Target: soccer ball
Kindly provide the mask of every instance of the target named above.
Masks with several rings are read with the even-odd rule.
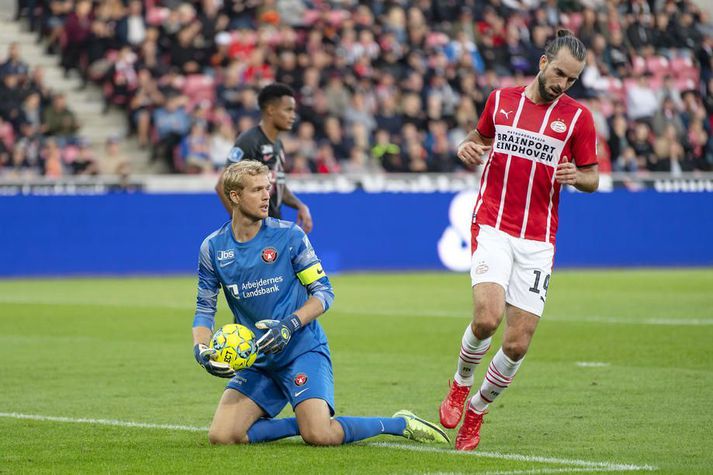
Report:
[[[257,357],[257,347],[254,333],[248,328],[239,324],[227,324],[215,332],[210,341],[210,347],[217,352],[213,358],[215,361],[229,364],[232,369],[236,371],[250,367],[255,361]]]

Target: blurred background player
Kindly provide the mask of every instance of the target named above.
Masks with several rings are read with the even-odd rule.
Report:
[[[465,330],[453,384],[440,409],[440,419],[443,427],[454,428],[461,420],[465,401],[474,382],[473,371],[489,349],[492,337],[505,314],[506,326],[502,346],[493,357],[480,388],[468,403],[464,422],[457,435],[456,448],[460,450],[475,450],[480,440],[479,431],[487,408],[501,392],[509,386],[523,360],[544,308],[553,263],[559,193],[562,185],[569,184],[584,192],[595,192],[599,181],[593,118],[589,110],[565,94],[579,77],[585,65],[586,47],[567,30],[560,30],[540,58],[538,75],[528,86],[498,89],[490,94],[478,124],[459,147],[458,156],[467,165],[483,164],[482,155],[490,150],[483,172],[473,217],[471,277],[474,307],[472,323]]]
[[[273,83],[263,88],[258,95],[258,103],[261,113],[261,119],[258,125],[240,134],[228,156],[226,166],[244,160],[256,160],[265,164],[270,168],[273,186],[271,192],[269,211],[269,216],[278,219],[282,217],[280,208],[283,203],[297,210],[297,222],[307,234],[312,230],[313,224],[309,208],[292,193],[285,183],[285,156],[282,142],[279,138],[279,133],[291,130],[297,118],[295,95],[294,91],[288,86],[278,83]],[[215,189],[227,211],[232,214],[232,206],[223,191],[223,175],[221,175]]]
[[[329,308],[334,298],[331,285],[312,246],[304,231],[290,222],[269,218],[270,188],[269,170],[266,165],[250,160],[231,165],[223,172],[223,191],[232,208],[232,219],[205,239],[200,249],[197,307],[193,324],[194,357],[209,373],[220,377],[231,378],[221,399],[209,431],[209,439],[216,444],[258,443],[299,435],[310,445],[337,445],[356,441],[382,434],[401,436],[421,442],[450,443],[442,430],[407,411],[399,411],[391,418],[338,417],[333,419],[334,411],[333,377],[330,352],[326,337],[316,318]],[[258,342],[260,354],[254,365],[236,374],[227,365],[210,360],[215,351],[207,347],[213,329],[218,293],[221,285],[236,322],[255,331],[266,330]],[[274,419],[288,402],[292,405],[296,418]]]

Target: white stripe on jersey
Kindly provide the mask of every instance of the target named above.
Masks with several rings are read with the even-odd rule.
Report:
[[[531,165],[531,170],[530,174],[525,208],[521,230],[520,238],[525,238],[526,231],[528,220],[532,189],[534,180],[534,176],[537,166],[537,162],[533,161]],[[552,105],[548,108],[538,133],[541,135],[543,134],[551,114],[554,109],[559,102],[559,98],[552,103]]]
[[[502,190],[499,209],[495,229],[499,230],[503,212],[504,208],[510,164],[511,164],[512,154],[508,154],[507,159],[506,166],[504,174]],[[525,99],[525,93],[523,90],[521,97],[515,117],[512,126],[514,128],[516,128],[524,105]]]
[[[484,193],[487,186],[487,179],[490,166],[494,152],[492,148],[489,154],[488,159],[485,165],[483,174],[481,180],[479,192],[475,208],[472,219],[472,222],[475,223],[475,218],[481,205],[482,205]],[[499,107],[501,89],[495,90],[495,106],[493,116],[493,123],[495,124],[497,112]]]
[[[493,124],[497,123],[496,122],[497,113],[499,108],[500,96],[501,91],[499,88],[497,91],[496,89],[495,101],[495,105],[492,118],[493,120]]]
[[[545,242],[550,242],[550,237],[552,214],[552,208],[553,204],[555,173],[553,173],[551,181],[551,188],[548,208],[548,212],[546,233]],[[578,109],[574,116],[567,135],[564,142],[565,144],[569,142],[571,136],[575,128],[577,122],[582,112],[582,109]],[[571,160],[573,157],[567,157]]]

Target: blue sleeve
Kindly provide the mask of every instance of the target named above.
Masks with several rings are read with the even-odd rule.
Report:
[[[293,234],[290,247],[292,264],[294,272],[298,276],[303,273],[313,274],[308,270],[316,266],[320,272],[324,276],[316,280],[309,279],[308,283],[304,284],[309,294],[317,299],[321,302],[325,312],[329,309],[333,302],[335,297],[329,278],[324,273],[321,267],[321,262],[317,256],[307,236],[302,229],[295,225],[290,229]]]
[[[214,268],[211,249],[207,238],[201,245],[199,257],[197,299],[196,309],[193,322],[193,327],[201,326],[213,329],[220,283]]]

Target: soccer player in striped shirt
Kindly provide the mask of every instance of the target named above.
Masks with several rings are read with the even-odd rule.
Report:
[[[465,420],[457,434],[456,449],[473,451],[479,443],[482,420],[487,408],[510,384],[523,360],[543,311],[552,270],[558,215],[559,192],[562,185],[571,185],[583,192],[594,192],[599,185],[595,129],[590,111],[565,93],[579,77],[585,65],[586,48],[569,30],[560,30],[541,55],[538,75],[528,86],[497,89],[490,94],[477,126],[458,148],[458,157],[468,165],[484,164],[479,193],[473,214],[471,278],[474,307],[472,321],[463,334],[457,370],[448,394],[440,406],[440,419],[443,427],[454,428],[461,421],[465,407]],[[491,361],[481,385],[466,404],[474,378],[473,371],[490,348],[492,338],[504,316],[507,322],[502,345]],[[488,152],[487,160],[481,159]]]
[[[382,434],[392,434],[421,442],[450,443],[443,430],[407,411],[399,411],[392,417],[334,417],[333,377],[330,350],[325,333],[316,318],[328,310],[334,299],[332,287],[312,246],[304,231],[293,223],[268,217],[271,187],[268,166],[253,160],[243,160],[228,167],[223,174],[224,193],[232,209],[232,219],[206,238],[200,249],[197,306],[193,322],[194,358],[209,374],[229,379],[209,431],[209,439],[216,444],[239,444],[265,442],[298,435],[311,445],[336,445],[353,442]],[[214,326],[217,300],[221,287],[235,322],[246,326],[259,335],[259,355],[253,366],[235,373],[228,365],[211,359],[216,352],[207,346]],[[297,417],[274,419],[289,402]]]

